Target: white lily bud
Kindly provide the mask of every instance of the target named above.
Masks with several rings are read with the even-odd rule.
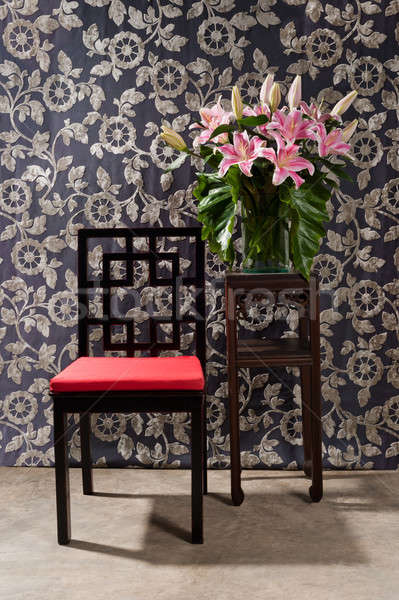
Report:
[[[187,150],[187,146],[183,138],[176,132],[172,129],[166,126],[161,126],[162,132],[160,136],[166,143],[175,149],[179,151],[183,151]]]
[[[290,110],[291,111],[295,109],[298,106],[301,99],[301,78],[298,74],[292,83],[288,92],[287,99]]]
[[[232,94],[231,101],[233,112],[237,120],[242,118],[243,114],[243,104],[238,86],[234,86],[232,90]]]
[[[260,93],[260,100],[261,104],[269,103],[269,99],[270,91],[273,85],[274,81],[274,74],[268,74],[263,84],[262,85]]]
[[[356,129],[358,124],[358,119],[354,119],[348,126],[343,129],[342,134],[342,139],[347,143],[352,136]]]
[[[340,115],[344,113],[350,106],[358,94],[358,92],[354,90],[348,94],[337,103],[336,104],[333,108],[330,114],[333,116],[336,115]]]
[[[281,99],[281,94],[280,87],[278,83],[274,83],[270,91],[269,98],[269,105],[272,112],[276,110],[280,103]]]

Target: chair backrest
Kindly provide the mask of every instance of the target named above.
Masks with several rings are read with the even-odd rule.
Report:
[[[78,234],[78,254],[79,356],[87,356],[89,352],[89,329],[95,326],[102,328],[103,349],[107,351],[121,351],[132,357],[139,351],[155,356],[162,351],[181,350],[181,328],[189,326],[193,333],[196,354],[205,367],[205,246],[201,238],[201,227],[153,227],[147,228],[79,229]],[[166,293],[169,314],[165,316],[165,310],[145,315],[148,335],[137,334],[137,313],[141,314],[139,322],[143,323],[143,296],[128,293],[125,288],[137,289],[138,272],[140,272],[140,288],[150,289],[155,288]],[[113,291],[120,290],[136,302],[125,315],[114,315]],[[96,275],[92,277],[89,273],[92,240],[102,247],[111,245],[111,251],[102,250]],[[101,296],[102,314],[93,316],[90,311],[90,295],[93,291]],[[114,341],[113,328],[124,328],[124,340],[120,336]],[[189,310],[182,311],[182,293],[186,294],[186,309],[189,290]],[[181,242],[185,243],[185,256],[180,256]],[[186,252],[188,242],[190,251]],[[117,241],[118,247],[114,249]]]

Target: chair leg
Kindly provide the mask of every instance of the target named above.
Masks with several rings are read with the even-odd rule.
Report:
[[[312,444],[312,485],[309,491],[312,501],[316,502],[320,501],[323,495],[322,464],[322,433],[321,410],[321,392],[320,369],[319,365],[315,365],[312,369],[312,382],[311,405],[311,422]]]
[[[59,406],[57,401],[54,402],[54,437],[55,459],[56,493],[58,544],[65,545],[69,543],[71,538],[70,499],[67,444],[67,414],[62,410],[62,406]]]
[[[202,544],[203,542],[203,450],[203,402],[201,402],[201,407],[194,408],[191,413],[192,422],[191,441],[192,469],[191,468],[192,486],[192,544]]]
[[[92,463],[90,445],[90,413],[82,413],[80,416],[80,428],[81,450],[82,481],[83,485],[83,492],[85,495],[89,495],[93,494]]]
[[[208,493],[207,472],[207,425],[206,402],[206,396],[204,393],[203,402],[203,418],[202,423],[203,455],[203,493],[206,494]]]
[[[301,371],[302,411],[303,431],[304,462],[303,468],[304,472],[307,476],[311,477],[312,473],[312,458],[311,435],[311,366],[302,366]]]

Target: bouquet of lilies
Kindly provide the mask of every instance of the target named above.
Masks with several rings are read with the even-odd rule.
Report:
[[[318,252],[320,240],[325,234],[323,223],[328,220],[326,205],[333,188],[337,186],[337,177],[348,178],[341,164],[337,164],[336,157],[350,158],[349,152],[351,148],[349,141],[357,126],[356,119],[343,128],[341,116],[354,100],[358,92],[352,91],[336,104],[330,112],[323,112],[313,101],[310,105],[301,100],[301,77],[295,78],[287,94],[287,105],[280,108],[281,93],[279,84],[274,82],[274,75],[268,75],[262,86],[257,106],[244,105],[237,86],[233,87],[231,101],[232,111],[227,111],[221,106],[221,97],[213,107],[200,109],[200,120],[189,127],[201,129],[193,143],[193,149],[189,149],[181,135],[164,125],[161,136],[165,142],[182,153],[168,170],[180,167],[189,155],[201,157],[211,170],[197,173],[198,183],[193,193],[198,200],[198,220],[203,223],[203,238],[208,240],[211,250],[227,263],[232,264],[236,258],[233,242],[233,235],[237,216],[240,212],[239,201],[251,206],[253,221],[253,236],[250,247],[254,255],[265,247],[268,228],[262,227],[262,220],[266,222],[272,206],[274,216],[289,223],[289,251],[294,267],[308,279],[313,259]]]

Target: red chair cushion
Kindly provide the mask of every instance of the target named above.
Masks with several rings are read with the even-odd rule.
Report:
[[[195,356],[180,356],[174,357],[80,357],[50,380],[50,391],[55,392],[112,391],[161,390],[204,390],[204,377],[200,360]]]

